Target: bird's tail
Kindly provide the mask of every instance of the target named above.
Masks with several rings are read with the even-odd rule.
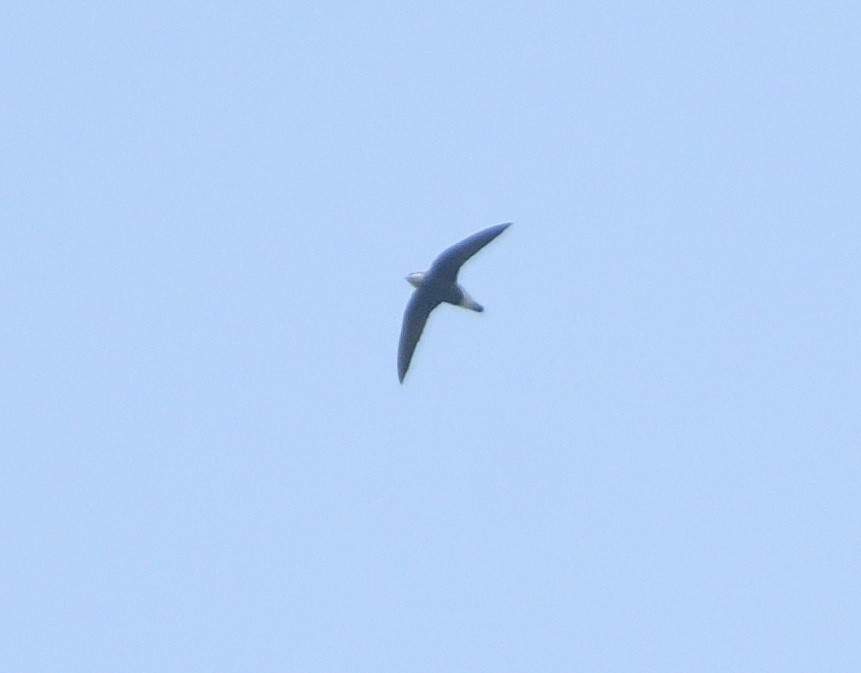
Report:
[[[462,294],[463,296],[459,305],[465,308],[470,309],[477,312],[483,312],[484,307],[473,299],[466,291],[461,288]]]

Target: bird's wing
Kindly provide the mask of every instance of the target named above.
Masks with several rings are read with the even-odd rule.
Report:
[[[404,314],[398,352],[398,374],[402,384],[417,344],[430,313],[440,302],[429,297],[426,293],[416,290],[411,297]]]
[[[512,223],[506,223],[493,226],[478,232],[443,251],[434,261],[429,272],[446,282],[455,282],[460,268],[468,259],[504,231]]]

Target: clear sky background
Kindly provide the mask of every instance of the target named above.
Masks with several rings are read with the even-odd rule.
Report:
[[[861,10],[857,2],[602,2],[410,3],[396,2],[5,3],[0,13],[0,312],[0,671],[296,671],[800,672],[861,670],[861,301]],[[396,378],[396,349],[410,272],[424,269],[443,248],[480,229],[508,220],[515,223],[463,269],[461,280],[486,313],[443,307],[433,314],[403,387]]]

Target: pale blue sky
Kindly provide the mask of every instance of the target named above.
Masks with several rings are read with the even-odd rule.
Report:
[[[0,509],[0,671],[267,671],[850,672],[861,670],[861,359],[859,353],[861,270],[861,9],[856,2],[693,2],[417,3],[7,3],[0,13],[3,94],[0,103]],[[424,269],[441,249],[482,228],[508,220],[516,223],[465,267],[460,279],[487,312],[441,307],[432,317],[404,385],[397,384],[396,349],[409,272]]]

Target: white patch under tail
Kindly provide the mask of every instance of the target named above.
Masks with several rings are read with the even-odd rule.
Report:
[[[463,297],[459,305],[465,308],[480,312],[484,310],[482,305],[477,302],[461,287]]]

